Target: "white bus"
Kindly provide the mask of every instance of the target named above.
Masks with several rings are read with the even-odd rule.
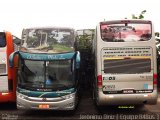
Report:
[[[150,104],[156,104],[157,100],[157,71],[156,49],[154,31],[153,25],[151,21],[143,20],[118,20],[114,21],[110,21],[100,22],[96,28],[95,35],[93,42],[93,55],[95,70],[94,68],[95,79],[93,83],[93,93],[97,106],[106,105],[127,105]]]

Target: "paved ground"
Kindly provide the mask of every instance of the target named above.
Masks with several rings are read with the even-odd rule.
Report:
[[[100,110],[97,110],[91,97],[91,92],[87,91],[89,92],[83,92],[81,100],[77,109],[75,113],[73,114],[69,112],[65,111],[44,111],[40,110],[36,111],[26,111],[16,110],[13,106],[12,104],[1,104],[0,111],[0,119],[5,120],[41,120],[49,120],[56,119],[54,120],[61,119],[59,120],[69,119],[67,120],[76,119],[108,119],[112,120],[117,119],[117,120],[121,119],[122,120],[139,119],[144,120],[149,119],[153,120],[158,119],[156,120],[160,119],[160,99],[159,97],[157,105],[145,105],[143,108],[142,106],[136,107],[135,105],[133,109],[131,105],[131,108],[118,108],[118,106],[111,107],[107,107],[103,108],[99,111]]]

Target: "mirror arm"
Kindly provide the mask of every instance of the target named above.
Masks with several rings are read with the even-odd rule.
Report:
[[[76,69],[79,69],[80,67],[80,53],[81,52],[77,51],[76,58]]]
[[[9,67],[12,68],[13,68],[14,64],[14,58],[16,54],[19,54],[19,51],[16,51],[12,53],[9,57]]]

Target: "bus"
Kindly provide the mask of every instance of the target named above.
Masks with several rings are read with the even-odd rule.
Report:
[[[93,97],[97,106],[110,105],[137,105],[152,104],[156,104],[158,95],[157,94],[157,66],[155,38],[153,25],[151,21],[147,20],[113,20],[111,21],[107,21],[101,22],[97,25],[95,33],[95,37],[93,41],[93,51],[92,49],[94,64],[94,72],[93,93]]]
[[[74,50],[74,45],[75,35],[74,29],[70,28],[52,27],[41,27],[39,28],[28,28],[23,30],[22,35],[22,41],[21,46],[18,51],[14,52],[10,57],[10,67],[13,67],[14,56],[17,54],[19,55],[18,68],[17,95],[17,109],[33,109],[56,110],[63,110],[74,111],[78,103],[79,87],[79,79],[78,74],[79,76],[80,58],[80,53]]]
[[[9,59],[9,55],[13,52],[18,49],[18,43],[16,39],[16,37],[15,37],[9,32],[0,32],[0,103],[4,103],[9,102],[15,103],[16,101],[16,62],[15,64],[14,62],[15,66],[12,70],[9,66],[8,59]],[[15,58],[16,60],[16,57]]]

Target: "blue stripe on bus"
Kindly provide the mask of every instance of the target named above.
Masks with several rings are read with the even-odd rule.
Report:
[[[18,88],[17,87],[17,92],[18,92],[29,97],[33,97],[48,98],[52,98],[59,97],[70,94],[75,92],[75,88],[71,88],[66,90],[56,91],[49,92],[43,91],[45,92],[38,91],[34,91]]]
[[[67,53],[59,54],[52,54],[40,53],[36,54],[38,53],[31,53],[19,52],[19,53],[21,57],[21,58],[25,59],[38,60],[59,60],[68,59],[72,59],[74,56],[76,52]]]

